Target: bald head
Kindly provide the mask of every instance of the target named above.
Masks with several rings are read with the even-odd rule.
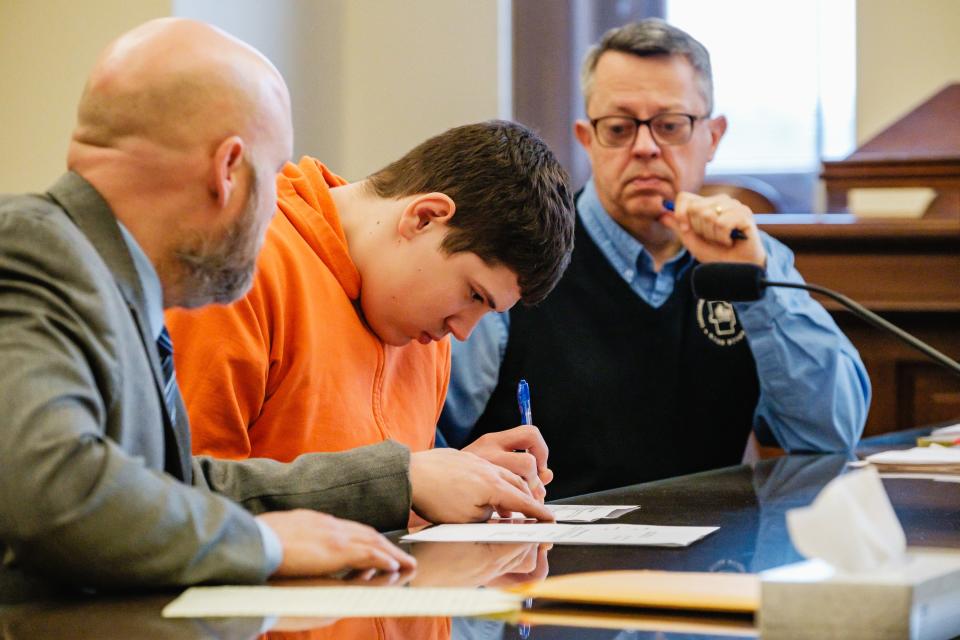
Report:
[[[198,144],[211,145],[230,135],[240,135],[251,141],[264,134],[289,137],[289,95],[281,76],[269,61],[252,47],[209,25],[184,19],[169,18],[151,21],[121,36],[101,54],[89,78],[79,105],[74,141],[95,147],[118,147],[135,140],[148,141],[165,148],[182,149]]]
[[[151,21],[121,36],[100,55],[85,87],[68,153],[68,166],[93,185],[150,259],[163,285],[165,306],[191,306],[234,299],[248,286],[267,225],[276,205],[274,176],[291,154],[292,132],[289,91],[276,68],[258,51],[214,27],[195,21],[173,18]]]

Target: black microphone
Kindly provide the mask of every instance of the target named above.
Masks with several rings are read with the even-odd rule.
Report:
[[[697,265],[692,274],[692,284],[694,295],[701,299],[732,302],[757,300],[761,298],[766,287],[780,287],[802,289],[823,295],[836,301],[870,324],[891,333],[905,343],[918,350],[950,370],[956,375],[960,375],[960,364],[922,341],[896,326],[844,295],[818,285],[787,282],[768,281],[764,269],[750,263],[710,263]]]

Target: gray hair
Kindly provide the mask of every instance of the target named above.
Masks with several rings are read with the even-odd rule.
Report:
[[[713,86],[711,66],[709,54],[704,46],[690,35],[658,18],[650,18],[613,28],[604,33],[600,41],[591,47],[586,54],[581,70],[580,83],[586,107],[592,92],[595,68],[601,55],[608,51],[617,51],[643,57],[681,55],[685,57],[694,69],[698,82],[701,94],[707,104],[707,115],[711,114],[713,107]]]

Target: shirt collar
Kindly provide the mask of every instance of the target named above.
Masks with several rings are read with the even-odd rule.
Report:
[[[608,214],[599,200],[592,176],[585,185],[577,201],[577,210],[585,229],[614,268],[620,273],[633,269],[641,269],[653,271],[653,258],[640,242],[626,231]],[[684,247],[679,252],[664,264],[662,271],[679,277],[691,261],[689,252]]]
[[[164,326],[163,301],[162,286],[155,269],[149,259],[128,229],[118,220],[117,223],[132,259],[145,296],[147,319],[151,336],[156,340]]]

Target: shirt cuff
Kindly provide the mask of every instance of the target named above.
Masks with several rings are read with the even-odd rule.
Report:
[[[281,543],[275,532],[265,523],[255,517],[255,521],[260,531],[267,561],[267,575],[270,576],[279,568],[283,558],[283,551]]]
[[[748,336],[765,331],[772,331],[776,318],[785,312],[799,310],[809,303],[809,295],[806,291],[791,288],[767,287],[759,300],[748,302],[737,302],[733,304]],[[776,245],[771,242],[764,242],[767,253],[767,261],[764,277],[771,281],[803,283],[802,277],[792,266],[792,257],[782,245]]]

